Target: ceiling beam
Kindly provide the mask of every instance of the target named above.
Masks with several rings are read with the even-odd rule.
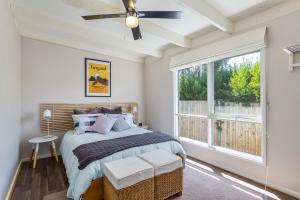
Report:
[[[188,38],[176,33],[162,27],[151,22],[147,20],[143,20],[141,23],[141,25],[142,31],[146,31],[146,32],[161,38],[166,40],[180,47],[192,48],[192,43],[191,39]]]
[[[180,47],[184,47],[189,48],[192,46],[192,41],[188,38],[175,32],[169,30],[149,21],[150,20],[144,19],[141,23],[142,32],[144,31],[150,34],[165,40]],[[123,4],[117,5],[112,1],[100,0],[65,0],[63,1],[72,6],[81,8],[86,10],[92,12],[96,13],[100,11],[102,11],[104,6],[105,8],[106,13],[112,12],[112,13],[116,12],[120,12],[120,7],[123,8]],[[122,19],[114,19],[120,23],[124,24],[124,20]]]
[[[86,40],[77,40],[70,38],[60,37],[56,35],[50,33],[34,30],[30,27],[25,26],[19,29],[19,32],[21,36],[28,38],[47,42],[64,46],[82,50],[96,53],[119,58],[126,60],[135,62],[140,63],[144,63],[144,59],[142,57],[129,54],[125,53],[126,52],[115,51],[115,48],[113,48],[104,44],[99,45],[95,45],[95,43],[90,44],[90,41]]]
[[[200,14],[202,16],[209,20],[211,24],[215,26],[225,32],[232,33],[233,31],[233,22],[221,14],[220,11],[219,11],[209,4],[204,0],[179,0],[183,3],[188,7],[193,10]]]
[[[233,35],[237,34],[242,33],[249,30],[264,26],[269,26],[272,21],[300,10],[300,1],[284,1],[284,2],[273,7],[269,8],[264,11],[234,23],[234,31]],[[212,42],[221,40],[230,37],[231,35],[224,33],[219,30],[214,31],[193,39],[193,47],[191,48],[196,48],[207,44]],[[174,56],[178,54],[182,49],[177,47],[173,47],[165,50],[164,52],[164,56]],[[159,59],[152,57],[148,57],[144,60],[146,64],[157,62]]]
[[[40,35],[50,33],[62,39],[56,41],[61,41],[72,38],[77,38],[78,41],[82,40],[83,44],[93,45],[98,47],[102,44],[104,48],[109,47],[112,49],[118,49],[118,52],[122,51],[126,54],[138,54],[142,56],[147,56],[162,57],[162,51],[155,49],[133,41],[125,40],[122,38],[117,37],[110,33],[104,31],[96,30],[81,24],[73,23],[66,21],[62,21],[58,19],[48,16],[42,14],[36,11],[29,10],[19,6],[17,6],[15,10],[15,15],[17,23],[21,33],[26,31],[22,31],[22,28],[26,27],[28,33],[28,29],[29,27],[33,33],[35,31],[42,34],[31,34],[30,38],[35,35]],[[40,37],[35,39],[41,39]]]

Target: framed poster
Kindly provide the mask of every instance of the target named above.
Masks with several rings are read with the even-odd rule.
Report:
[[[89,58],[85,58],[85,96],[88,97],[111,97],[111,62],[107,61],[91,59]]]

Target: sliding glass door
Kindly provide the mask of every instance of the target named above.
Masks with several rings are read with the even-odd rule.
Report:
[[[262,155],[263,133],[261,86],[261,53],[259,51],[237,56],[223,59],[203,64],[194,65],[177,71],[177,102],[178,107],[176,115],[176,121],[178,128],[178,136],[206,143],[209,147],[213,147],[226,150],[226,149],[240,153],[261,157]]]
[[[191,139],[207,143],[208,139],[208,133],[207,135],[208,125],[208,117],[207,84],[207,65],[205,64],[203,65],[198,65],[194,66],[178,71],[178,112],[178,129],[180,137],[185,137]]]
[[[260,99],[260,51],[248,54],[224,59],[214,62],[214,108],[213,145],[230,149],[245,153],[261,156],[262,132],[262,117]]]

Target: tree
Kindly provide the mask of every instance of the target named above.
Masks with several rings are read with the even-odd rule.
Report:
[[[256,103],[260,102],[260,62],[258,61],[253,64],[251,61],[244,61],[241,65],[234,64],[233,66],[228,64],[229,59],[223,59],[214,63],[214,94],[217,105],[222,104],[226,102],[230,102],[243,103],[244,105],[248,105],[251,103]],[[180,70],[179,75],[179,97],[181,101],[185,100],[186,101],[194,100],[203,101],[207,101],[207,68],[205,65],[202,65]]]
[[[214,64],[214,91],[215,99],[217,103],[221,103],[233,101],[231,93],[231,89],[229,85],[229,82],[232,75],[232,70],[231,66],[226,63],[228,63],[228,59],[222,59],[224,60],[216,61]]]
[[[256,62],[253,66],[251,62],[246,62],[244,63],[243,63],[239,66],[234,66],[234,69],[229,83],[231,90],[231,92],[235,102],[247,104],[257,102],[259,102],[260,98],[260,63]]]
[[[195,66],[197,67],[181,70],[179,78],[179,96],[180,100],[207,100],[207,71],[206,67],[199,66]]]
[[[255,96],[256,100],[256,102],[260,102],[260,78],[261,72],[260,63],[258,60],[254,65],[251,71],[251,80],[249,84],[251,89],[251,93]]]

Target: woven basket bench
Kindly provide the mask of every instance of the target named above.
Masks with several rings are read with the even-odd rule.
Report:
[[[154,170],[154,200],[163,200],[175,195],[180,196],[182,195],[183,185],[183,167],[181,158],[175,155],[165,151],[161,150],[152,151],[141,155],[139,157],[153,166]]]
[[[152,166],[138,157],[131,157],[111,162],[104,164],[104,170],[103,168],[104,176],[104,199],[107,200],[154,200],[154,170]]]

